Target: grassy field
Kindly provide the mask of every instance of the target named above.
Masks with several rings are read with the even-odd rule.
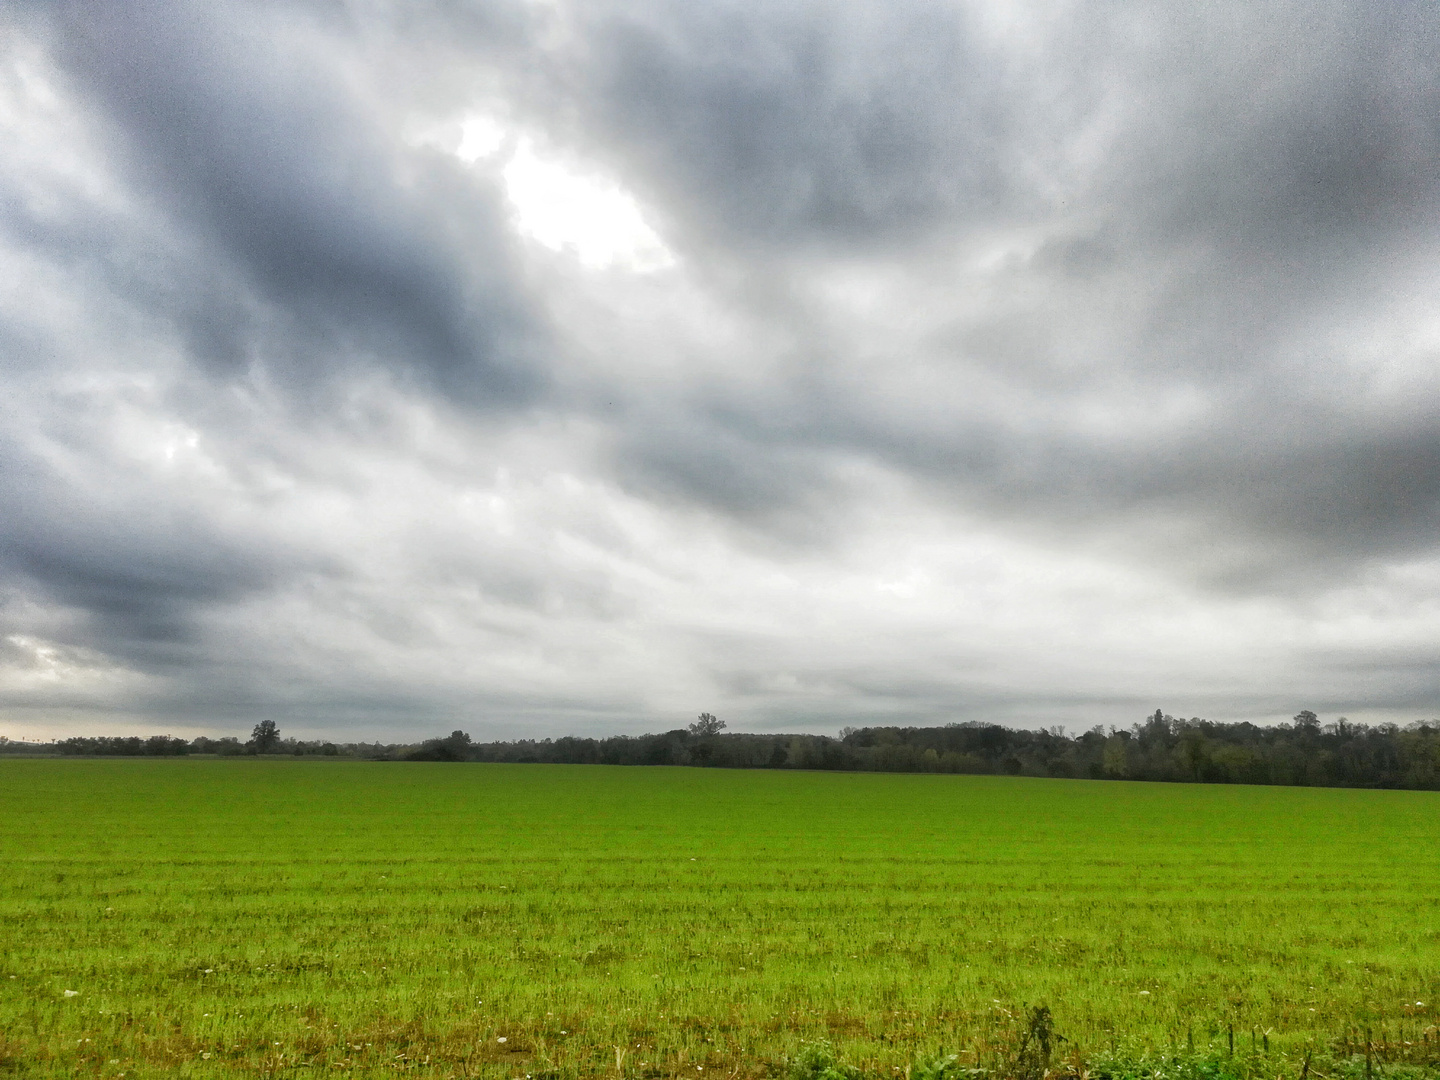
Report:
[[[917,1057],[949,1050],[971,1066],[997,1062],[1029,1005],[1048,1004],[1070,1062],[1107,1050],[1235,1044],[1260,1076],[1293,1074],[1304,1050],[1370,1027],[1374,1041],[1429,1045],[1440,974],[1440,796],[1432,793],[1169,785],[972,777],[583,767],[184,759],[0,761],[0,1075],[312,1075],[315,1068],[389,1075],[398,1067],[440,1077],[772,1075],[808,1040],[827,1038],[840,1058],[875,1074],[896,1075]]]

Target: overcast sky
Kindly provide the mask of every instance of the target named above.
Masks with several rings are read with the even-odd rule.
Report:
[[[1300,710],[1401,723],[1440,714],[1440,11],[1430,2],[1144,3],[719,0],[494,0],[476,3],[11,3],[0,10],[0,734],[240,733],[268,716],[287,734],[402,739],[466,729],[477,737],[663,731],[710,710],[738,730],[822,731],[869,723],[1131,724],[1150,711],[1274,722]]]

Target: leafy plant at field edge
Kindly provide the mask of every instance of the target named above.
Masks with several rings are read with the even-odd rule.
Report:
[[[1162,1053],[1106,1050],[1096,1053],[1086,1061],[1087,1071],[1091,1080],[1240,1080],[1248,1073],[1240,1067],[1242,1059],[1226,1056],[1218,1051],[1167,1055]]]
[[[1432,1080],[1440,1075],[1440,1068],[1433,1064],[1367,1062],[1362,1056],[1357,1055],[1335,1062],[1334,1071],[1329,1073],[1330,1080]]]
[[[801,1045],[798,1053],[791,1062],[787,1074],[788,1080],[861,1080],[862,1074],[859,1069],[839,1062],[831,1044],[823,1039]]]
[[[937,1057],[928,1061],[919,1061],[911,1065],[906,1072],[908,1080],[952,1080],[963,1075],[974,1075],[980,1071],[958,1065],[958,1055],[951,1054]]]
[[[1007,1073],[1016,1080],[1040,1080],[1047,1075],[1051,1058],[1053,1044],[1064,1039],[1055,1032],[1051,1010],[1046,1005],[1036,1005],[1029,1010],[1025,1030],[1021,1035]]]

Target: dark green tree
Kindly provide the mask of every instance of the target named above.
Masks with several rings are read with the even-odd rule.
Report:
[[[445,759],[455,761],[463,761],[468,758],[472,740],[468,733],[457,729],[446,738],[440,741],[442,746]]]
[[[718,735],[726,726],[725,722],[717,719],[714,715],[707,712],[699,715],[696,722],[689,725],[688,729],[691,735],[698,737]]]
[[[426,740],[419,749],[407,755],[407,760],[420,761],[446,761],[453,762],[469,760],[472,744],[472,738],[462,730],[454,730],[449,737]]]
[[[274,720],[263,720],[254,727],[249,744],[255,753],[260,754],[276,752],[280,743],[280,731]]]

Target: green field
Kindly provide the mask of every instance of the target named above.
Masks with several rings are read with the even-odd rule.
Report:
[[[974,1066],[996,1061],[1027,1005],[1048,1004],[1071,1063],[1106,1049],[1227,1044],[1233,1027],[1239,1054],[1270,1043],[1254,1075],[1292,1074],[1303,1050],[1370,1028],[1376,1041],[1429,1045],[1440,975],[1440,796],[1435,793],[1176,785],[973,777],[683,769],[186,759],[0,761],[0,1075],[313,1075],[315,1068],[390,1075],[397,1066],[440,1077],[773,1075],[806,1041],[827,1037],[842,1060],[884,1076],[942,1048]]]

